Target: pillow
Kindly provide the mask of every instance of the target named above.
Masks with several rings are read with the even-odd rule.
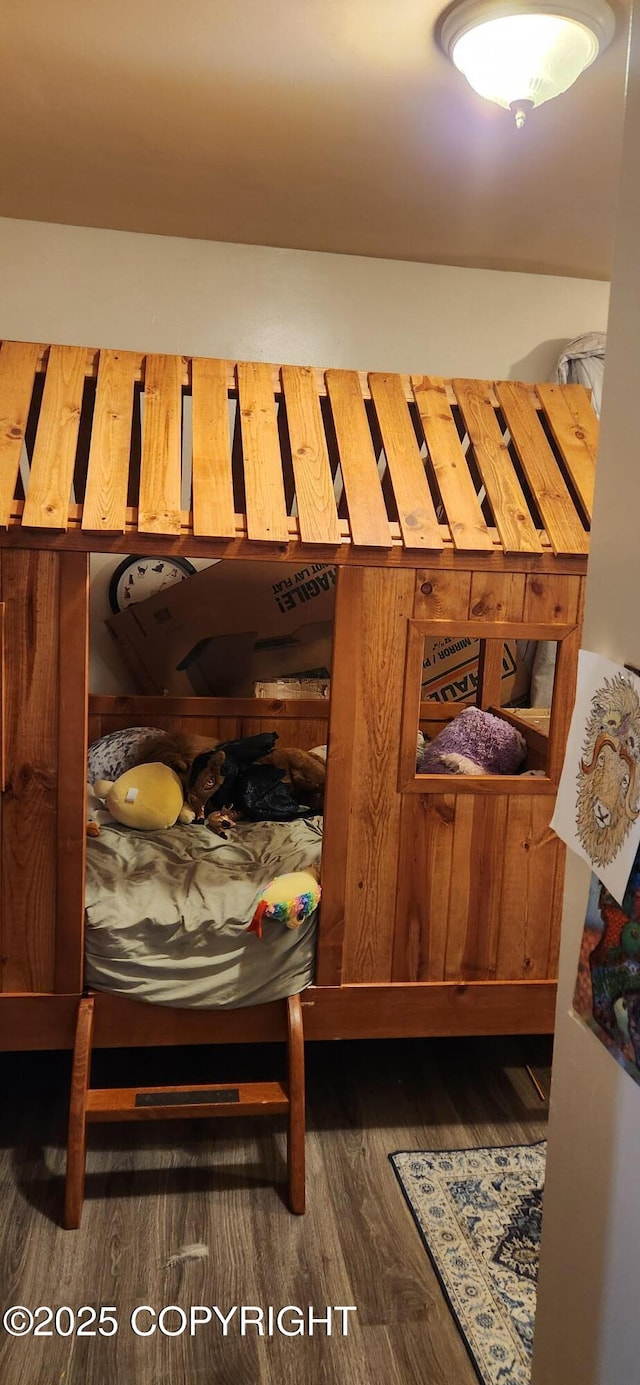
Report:
[[[135,763],[143,745],[148,741],[161,734],[157,728],[145,727],[131,727],[108,733],[92,743],[88,752],[88,781],[91,785],[100,779],[115,781]]]

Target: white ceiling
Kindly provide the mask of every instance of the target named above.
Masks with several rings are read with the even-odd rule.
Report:
[[[437,47],[433,30],[442,8],[433,0],[6,0],[0,22],[1,215],[129,230],[471,266],[609,278],[620,152],[626,41],[625,0],[615,0],[619,29],[610,48],[568,93],[534,112],[520,133],[507,113],[478,98]]]

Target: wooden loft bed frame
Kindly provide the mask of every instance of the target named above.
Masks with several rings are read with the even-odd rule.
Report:
[[[321,909],[316,984],[302,995],[306,1037],[550,1032],[553,1026],[564,851],[549,828],[575,688],[598,424],[583,388],[351,372],[7,342],[0,348],[0,606],[1,623],[0,1048],[71,1047],[83,980],[85,770],[88,735],[118,724],[190,725],[201,734],[286,724],[289,744],[329,744]],[[126,552],[337,565],[331,703],[92,697],[88,693],[88,561],[90,552]],[[557,640],[559,650],[550,725],[525,727],[532,763],[545,768],[542,778],[465,778],[415,775],[415,732],[450,713],[418,702],[422,638],[460,634],[482,639],[477,705],[499,708],[501,648],[511,638]],[[232,1041],[282,1037],[282,1019],[271,1006],[226,1013],[175,1011],[101,995],[95,1001],[96,1045]]]

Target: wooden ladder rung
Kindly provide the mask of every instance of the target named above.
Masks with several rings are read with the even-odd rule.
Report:
[[[289,1098],[283,1085],[277,1081],[252,1083],[141,1088],[90,1089],[87,1094],[86,1117],[88,1122],[95,1122],[208,1118],[256,1115],[273,1115],[285,1113],[289,1110]]]

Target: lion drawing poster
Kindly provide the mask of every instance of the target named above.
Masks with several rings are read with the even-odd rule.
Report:
[[[602,656],[581,650],[579,658],[577,693],[555,810],[551,825],[568,846],[584,858],[616,901],[621,904],[640,841],[640,680],[626,669]]]

